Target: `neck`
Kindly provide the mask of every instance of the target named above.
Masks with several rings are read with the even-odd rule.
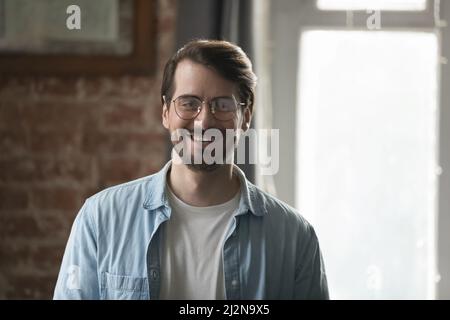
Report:
[[[187,204],[194,206],[202,207],[215,205],[223,203],[233,198],[239,190],[240,183],[238,177],[233,174],[233,164],[225,164],[213,171],[196,171],[189,168],[183,164],[173,164],[167,178],[168,183],[171,189],[177,197]]]

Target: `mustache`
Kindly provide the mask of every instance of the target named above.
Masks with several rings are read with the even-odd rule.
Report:
[[[209,131],[213,130],[217,132],[218,130],[224,137],[226,134],[226,129],[211,128],[207,129],[202,129],[201,131],[197,129],[198,130],[191,129],[193,130],[188,130],[188,131],[193,137],[195,133],[196,134],[203,136]]]
[[[230,137],[234,137],[237,131],[232,129],[215,128],[201,129],[190,129],[181,128],[174,130],[171,134],[171,141],[179,141],[182,139],[187,138],[202,137],[200,138],[207,137],[214,137],[219,136],[225,139],[225,138]],[[233,134],[230,136],[231,131]]]

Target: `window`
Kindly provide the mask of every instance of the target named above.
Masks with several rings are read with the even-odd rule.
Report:
[[[450,299],[450,257],[448,253],[450,213],[450,145],[447,138],[450,131],[450,112],[444,106],[450,105],[450,91],[446,90],[450,73],[447,60],[450,55],[450,37],[446,28],[441,28],[450,17],[450,10],[440,1],[403,1],[404,7],[393,7],[402,1],[384,1],[391,9],[380,12],[381,28],[371,29],[368,22],[375,17],[372,13],[355,9],[355,4],[365,2],[364,7],[371,1],[358,0],[353,3],[336,0],[283,0],[271,2],[271,33],[270,37],[272,126],[280,130],[280,170],[273,178],[278,198],[297,208],[315,227],[323,250],[331,297],[335,299]],[[330,7],[340,3],[343,10],[358,10],[349,14]]]
[[[297,206],[314,225],[318,233],[326,261],[332,297],[342,299],[425,299],[434,297],[435,247],[436,182],[437,86],[437,36],[433,33],[418,32],[322,31],[305,31],[301,36],[300,65],[300,110],[297,121],[298,147]]]

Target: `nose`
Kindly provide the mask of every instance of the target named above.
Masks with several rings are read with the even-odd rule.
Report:
[[[213,127],[214,127],[216,119],[211,111],[210,107],[208,102],[203,102],[202,108],[195,120],[201,122],[202,126],[203,129],[207,129]]]

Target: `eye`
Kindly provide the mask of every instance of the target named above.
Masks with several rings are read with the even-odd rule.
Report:
[[[213,102],[214,108],[215,106],[216,111],[223,112],[232,112],[236,110],[236,105],[235,101],[231,98],[227,97],[219,97],[221,98],[216,98]]]
[[[201,104],[200,100],[194,97],[180,97],[177,101],[177,105],[182,108],[185,109],[197,109],[200,105]]]

